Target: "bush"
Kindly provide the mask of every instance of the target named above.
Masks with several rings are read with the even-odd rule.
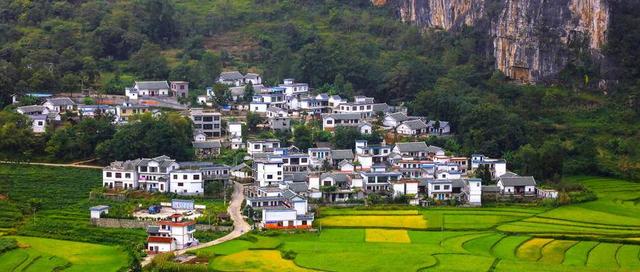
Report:
[[[15,239],[9,238],[0,238],[0,254],[14,249],[18,247],[17,242]]]
[[[290,260],[294,260],[297,255],[298,254],[294,251],[292,250],[289,250],[281,252],[282,258],[285,259]]]
[[[167,272],[175,272],[190,271],[188,272],[208,271],[207,266],[203,264],[182,264],[173,262],[174,255],[170,253],[165,254],[160,254],[154,258],[150,265],[149,264],[148,270],[152,271]]]

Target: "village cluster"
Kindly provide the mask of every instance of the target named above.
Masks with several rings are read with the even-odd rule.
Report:
[[[208,89],[205,95],[198,97],[199,106],[188,108],[177,103],[178,97],[188,97],[188,82],[144,81],[126,89],[122,102],[116,105],[82,105],[67,97],[46,97],[44,104],[18,107],[17,111],[33,119],[33,130],[37,133],[44,132],[48,123],[59,121],[61,113],[72,111],[83,117],[90,117],[99,112],[113,115],[115,123],[125,123],[135,114],[150,112],[161,115],[160,108],[172,108],[181,111],[191,119],[194,127],[193,146],[198,160],[218,156],[223,148],[246,149],[248,156],[236,165],[223,165],[203,161],[179,162],[167,156],[113,162],[103,169],[103,186],[112,190],[138,190],[194,196],[203,195],[208,182],[226,182],[232,179],[246,182],[245,193],[247,209],[259,228],[310,228],[315,218],[308,203],[354,203],[363,201],[373,194],[389,199],[401,197],[413,205],[453,202],[459,205],[479,206],[486,197],[510,196],[523,198],[557,197],[557,192],[536,188],[535,178],[508,172],[505,161],[475,154],[468,157],[448,155],[443,148],[428,145],[423,141],[371,144],[366,140],[355,140],[355,149],[336,149],[325,143],[316,143],[315,147],[302,150],[295,146],[288,146],[276,139],[253,139],[248,135],[243,135],[243,123],[213,105],[214,90]],[[307,84],[288,79],[275,87],[265,87],[259,74],[234,72],[222,72],[218,81],[229,86],[233,107],[241,112],[248,111],[260,114],[267,120],[264,126],[274,130],[291,130],[291,119],[317,118],[322,121],[322,129],[331,132],[341,126],[355,127],[362,134],[371,134],[375,128],[372,124],[376,119],[382,120],[381,129],[407,137],[451,134],[449,122],[407,115],[406,109],[376,102],[372,97],[357,96],[350,101],[337,95],[322,93],[313,95]],[[151,251],[166,251],[180,248],[192,237],[193,221],[184,219],[177,213],[150,230],[149,245]],[[473,174],[480,168],[488,170],[496,185],[485,185]],[[241,102],[247,84],[251,84],[255,92],[252,101]],[[178,239],[170,239],[175,231],[183,235]],[[94,207],[98,212],[105,207]]]

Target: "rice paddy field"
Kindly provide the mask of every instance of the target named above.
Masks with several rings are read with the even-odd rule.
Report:
[[[584,184],[598,195],[599,200],[552,209],[525,206],[484,208],[439,208],[404,210],[388,210],[328,209],[320,211],[321,216],[316,222],[317,232],[299,233],[258,233],[247,234],[243,238],[200,250],[214,255],[209,262],[209,269],[216,271],[250,271],[255,270],[278,271],[300,271],[317,270],[342,271],[560,271],[640,271],[640,184],[613,179],[586,177],[574,177],[571,181]]]
[[[10,251],[0,255],[0,271],[58,271],[62,270],[67,271],[118,271],[127,267],[129,263],[129,256],[118,247],[50,239],[43,238],[16,236],[9,236],[18,241],[19,248]]]

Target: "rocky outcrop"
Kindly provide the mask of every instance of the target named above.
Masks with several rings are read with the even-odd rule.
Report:
[[[526,82],[535,82],[553,78],[566,66],[573,50],[589,49],[594,58],[601,58],[600,50],[606,42],[606,33],[608,28],[610,8],[606,0],[438,0],[392,0],[384,1],[378,0],[373,4],[393,5],[402,21],[413,23],[426,29],[454,30],[462,26],[474,26],[480,20],[485,19],[491,22],[486,32],[487,38],[493,41],[492,51],[496,62],[496,67],[510,78]]]

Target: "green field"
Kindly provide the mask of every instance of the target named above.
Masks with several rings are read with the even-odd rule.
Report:
[[[20,245],[20,249],[15,249],[0,255],[0,271],[55,271],[63,269],[67,271],[117,271],[128,266],[130,260],[128,255],[120,248],[113,246],[108,246],[77,242],[31,237],[13,236],[9,238],[16,239]]]
[[[321,216],[317,223],[323,227],[317,233],[299,233],[295,234],[277,233],[264,237],[258,233],[245,236],[244,240],[239,240],[200,250],[218,254],[210,259],[209,269],[221,271],[255,270],[256,265],[263,265],[266,258],[288,270],[305,269],[336,271],[570,271],[640,271],[640,223],[640,212],[637,200],[640,196],[637,184],[613,179],[584,177],[570,179],[583,184],[595,192],[600,198],[596,201],[552,209],[522,206],[486,208],[440,208],[405,210],[324,209],[320,211]],[[272,254],[274,250],[280,250],[281,256]],[[270,264],[264,268],[272,271],[274,266]],[[422,216],[424,220],[417,220],[416,215]],[[292,260],[295,267],[291,267],[288,259]],[[249,263],[238,262],[238,258]]]

